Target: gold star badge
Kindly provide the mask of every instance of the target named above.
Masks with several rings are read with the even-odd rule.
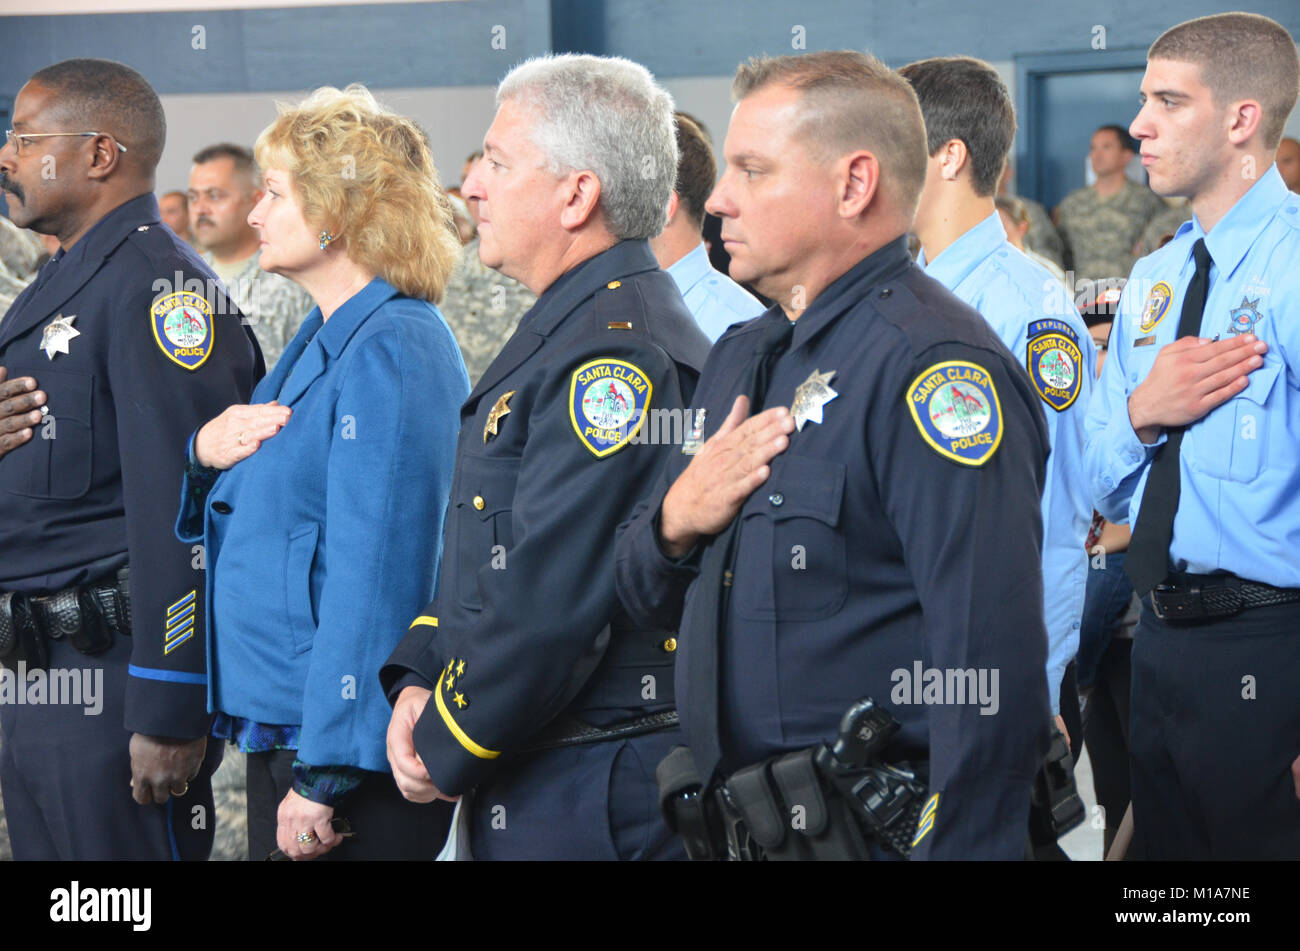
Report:
[[[70,315],[66,317],[61,315],[44,328],[40,347],[46,354],[48,359],[52,361],[56,353],[69,354],[69,341],[81,333],[71,325],[77,315]]]
[[[451,690],[454,685],[454,680],[455,676],[454,673],[449,675],[446,681],[446,689]]]
[[[463,676],[465,668],[465,663],[463,659],[459,661],[457,666],[456,671],[457,676]]]
[[[463,709],[468,705],[468,701],[464,698],[462,693],[456,692],[453,697],[454,702],[457,704],[458,708]]]
[[[512,390],[501,395],[497,400],[490,411],[483,432],[483,441],[485,445],[488,440],[489,436],[494,436],[498,434],[498,425],[501,419],[511,412],[507,402],[517,392]]]
[[[823,406],[838,396],[837,392],[830,388],[829,384],[836,374],[834,370],[822,374],[815,370],[806,380],[796,388],[794,401],[791,409],[799,432],[808,421],[821,424],[823,420]]]

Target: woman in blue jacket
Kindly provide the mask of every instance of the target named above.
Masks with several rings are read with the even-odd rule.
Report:
[[[343,90],[324,88],[281,115],[259,138],[254,152],[264,173],[264,196],[248,217],[261,236],[260,267],[296,280],[317,302],[271,374],[257,386],[250,405],[231,406],[192,436],[177,532],[183,540],[203,543],[207,561],[209,705],[216,715],[213,732],[248,752],[249,857],[263,857],[277,846],[290,858],[344,858],[432,858],[445,838],[448,804],[417,805],[402,799],[390,774],[384,746],[390,708],[379,684],[377,670],[434,591],[461,404],[468,393],[468,378],[454,338],[435,306],[460,250],[449,201],[440,187],[426,139],[414,123],[379,106],[363,86]]]

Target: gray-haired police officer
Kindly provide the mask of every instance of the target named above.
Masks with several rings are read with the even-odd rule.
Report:
[[[481,259],[540,295],[464,403],[437,598],[414,623],[380,675],[396,706],[389,730],[389,757],[403,794],[419,801],[474,792],[459,814],[475,858],[681,858],[681,847],[662,824],[655,800],[653,766],[679,738],[672,694],[673,632],[635,627],[623,614],[614,591],[613,531],[652,486],[664,459],[659,420],[682,415],[708,348],[670,277],[660,271],[646,239],[661,230],[677,164],[670,99],[643,68],[623,60],[562,56],[531,60],[509,73],[498,92],[499,110],[484,142],[485,156],[463,184],[465,197],[479,199]],[[538,143],[563,143],[566,155],[548,155]],[[572,125],[578,113],[587,114],[586,135]]]

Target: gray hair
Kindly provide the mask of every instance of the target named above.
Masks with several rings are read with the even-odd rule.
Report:
[[[678,159],[672,98],[643,66],[623,58],[565,54],[531,58],[510,71],[497,90],[497,105],[513,99],[537,114],[531,140],[547,156],[547,170],[557,175],[576,170],[591,170],[601,183],[600,206],[611,233],[620,240],[656,237],[666,225],[668,204],[675,182]]]

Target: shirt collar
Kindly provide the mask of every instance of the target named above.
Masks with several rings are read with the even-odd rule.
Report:
[[[938,281],[950,290],[958,286],[987,257],[1007,243],[1007,236],[997,210],[963,234],[945,249],[931,262],[927,262],[923,251],[918,255],[917,263],[927,275]]]
[[[127,234],[141,227],[160,223],[157,201],[152,193],[146,193],[125,202],[106,214],[64,254],[59,257],[61,264],[73,265],[104,257],[120,244]]]
[[[615,280],[641,272],[658,269],[658,263],[645,239],[631,239],[621,241],[602,252],[580,263],[562,275],[547,288],[521,320],[520,325],[543,335],[549,335],[561,321],[585,299]]]
[[[905,233],[892,240],[860,261],[828,286],[798,318],[791,350],[800,347],[846,310],[860,302],[872,288],[902,274],[911,264]]]
[[[1219,274],[1229,276],[1237,268],[1254,242],[1281,208],[1285,199],[1289,193],[1275,165],[1271,165],[1266,173],[1235,203],[1207,235],[1194,215],[1191,226],[1192,242],[1203,237]],[[1190,242],[1187,254],[1191,254]]]
[[[696,247],[665,270],[673,279],[677,286],[679,291],[683,296],[702,279],[706,277],[712,268],[705,245],[702,240]]]

